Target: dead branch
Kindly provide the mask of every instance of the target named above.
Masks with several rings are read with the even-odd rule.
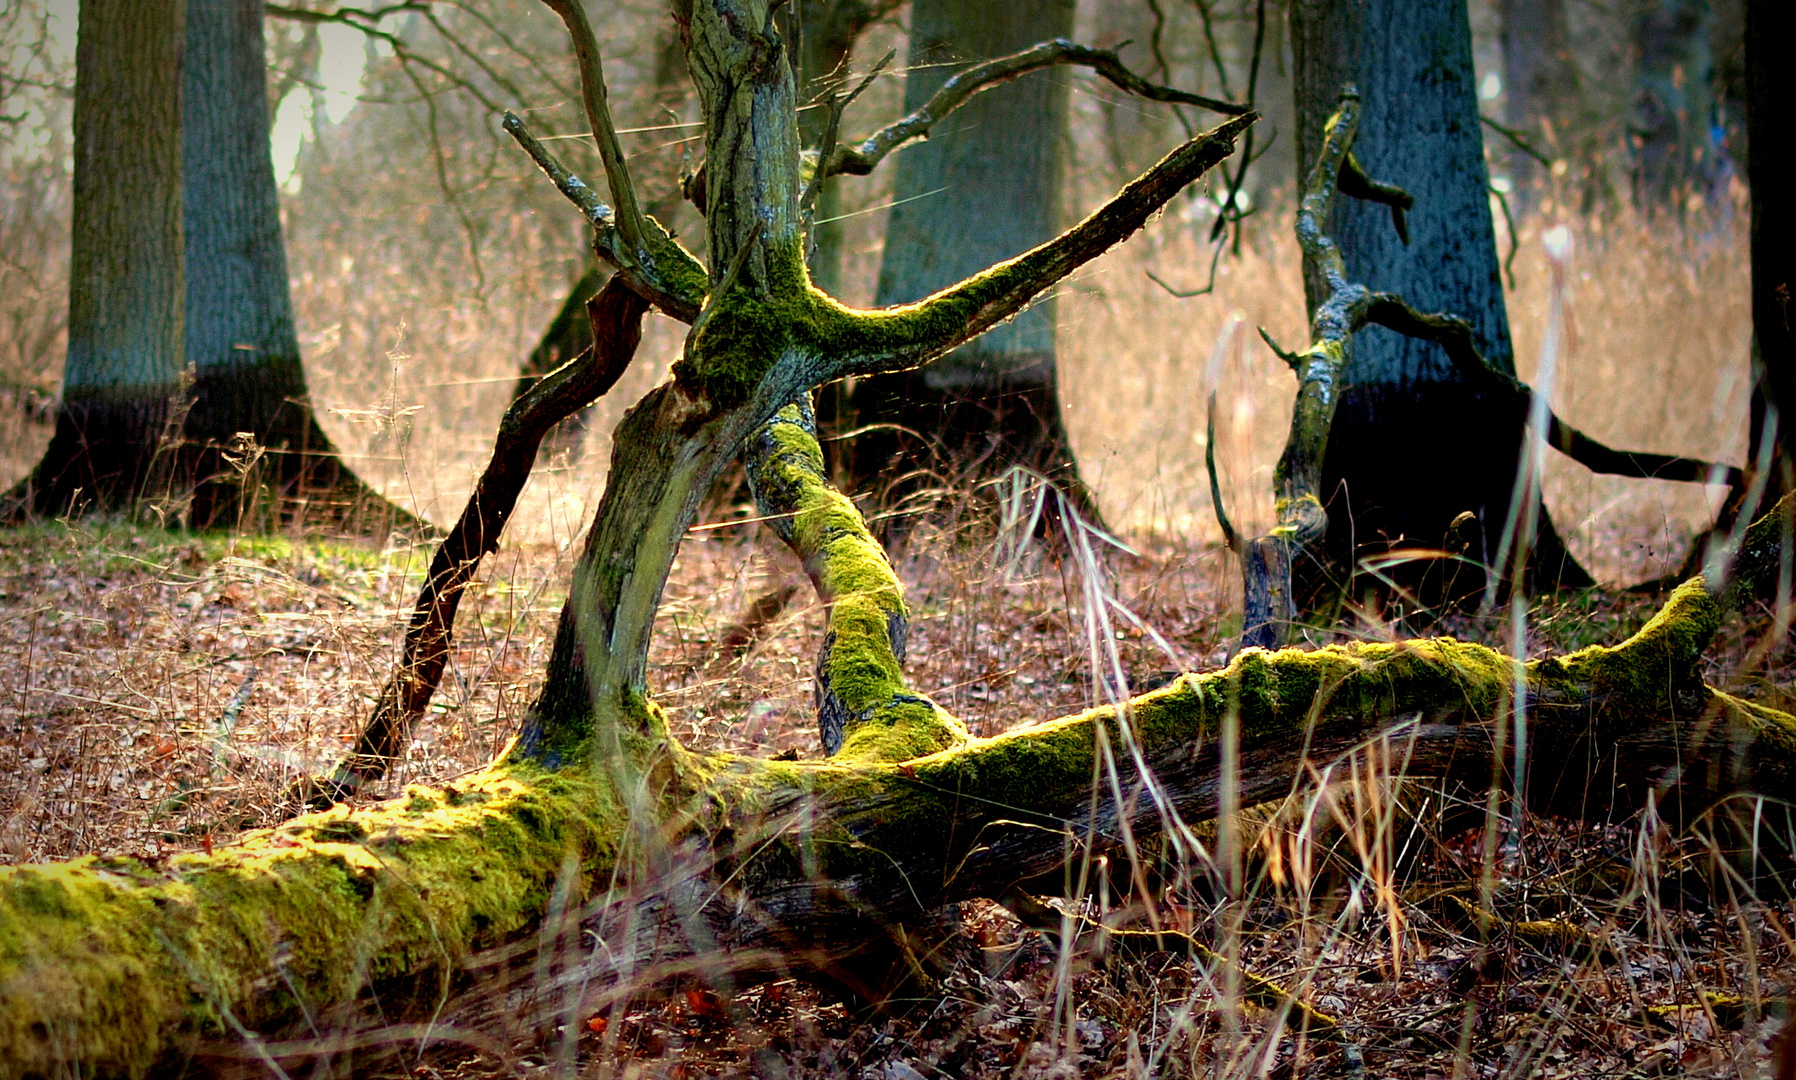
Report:
[[[1417,313],[1403,298],[1391,294],[1375,293],[1367,309],[1366,320],[1408,336],[1439,343],[1462,376],[1486,389],[1525,417],[1534,406],[1534,391],[1526,384],[1490,364],[1477,347],[1470,323],[1454,315]],[[1673,455],[1613,449],[1595,440],[1548,410],[1547,444],[1594,472],[1649,479],[1744,486],[1744,472],[1738,467]]]
[[[490,460],[454,528],[439,544],[408,623],[400,664],[384,685],[376,705],[350,756],[309,790],[296,793],[320,809],[383,777],[404,752],[440,681],[450,653],[454,621],[461,597],[486,554],[494,550],[528,478],[543,438],[555,424],[607,394],[635,356],[647,303],[616,275],[586,303],[594,342],[588,350],[543,377],[506,410]]]
[[[571,37],[579,71],[584,106],[607,177],[617,220],[617,228],[623,244],[619,253],[630,263],[641,262],[653,267],[656,254],[646,245],[647,233],[609,107],[598,42],[582,0],[544,0],[545,4],[561,18]]]
[[[1036,44],[1029,49],[974,66],[950,79],[921,108],[853,145],[840,146],[824,160],[821,175],[867,175],[892,151],[910,140],[925,137],[931,128],[976,94],[1035,71],[1058,65],[1086,66],[1130,94],[1157,102],[1188,104],[1233,117],[1246,116],[1253,106],[1218,100],[1147,82],[1123,66],[1114,51],[1094,49],[1061,39]]]
[[[627,258],[617,216],[584,181],[570,171],[530,132],[524,122],[508,110],[503,114],[502,125],[569,201],[573,203],[594,228],[594,251],[600,258],[617,269],[634,290],[670,317],[690,323],[698,314],[708,290],[705,268],[650,216],[640,222],[659,257],[649,264]]]

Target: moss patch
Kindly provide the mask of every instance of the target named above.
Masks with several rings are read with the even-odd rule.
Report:
[[[377,979],[448,971],[471,951],[510,939],[541,916],[565,859],[572,853],[588,871],[610,865],[622,814],[608,790],[579,776],[502,765],[464,781],[459,800],[415,787],[406,798],[351,814],[342,807],[254,833],[212,855],[184,854],[160,869],[129,860],[80,859],[61,865],[0,869],[0,1077],[53,1075],[59,1061],[80,1060],[101,1075],[143,1075],[181,1032],[218,1033],[224,1008],[252,1030],[353,998]]]

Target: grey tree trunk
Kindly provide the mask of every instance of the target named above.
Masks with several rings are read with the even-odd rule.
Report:
[[[1371,177],[1406,188],[1415,198],[1407,245],[1397,236],[1387,207],[1355,199],[1337,199],[1329,232],[1342,249],[1349,280],[1403,295],[1417,310],[1457,314],[1471,321],[1481,353],[1504,372],[1514,373],[1514,362],[1498,265],[1475,89],[1468,13],[1463,0],[1296,0],[1291,10],[1301,170],[1307,174],[1318,153],[1326,120],[1344,83],[1358,85],[1364,112],[1355,152]],[[1511,507],[1525,418],[1511,403],[1499,403],[1458,377],[1439,346],[1370,327],[1357,336],[1324,458],[1321,491],[1331,519],[1325,547],[1335,565],[1351,568],[1360,557],[1400,547],[1438,548],[1468,542],[1474,558],[1494,557]],[[1588,583],[1542,514],[1534,564],[1537,574],[1568,584]],[[1395,570],[1404,584],[1438,597],[1455,585],[1441,579],[1442,564],[1417,562]],[[1448,529],[1463,511],[1476,515],[1475,536]],[[1305,280],[1311,312],[1328,294],[1320,281]],[[1462,575],[1459,591],[1483,587],[1482,575]],[[1323,585],[1314,572],[1298,568],[1312,594]]]
[[[1712,110],[1711,86],[1712,62],[1708,34],[1711,14],[1708,0],[1636,0],[1633,30],[1636,65],[1629,135],[1634,158],[1633,193],[1637,207],[1652,210],[1681,200],[1693,185],[1701,185],[1712,158],[1708,136]]]
[[[1498,6],[1503,54],[1507,125],[1551,156],[1564,156],[1571,151],[1569,129],[1578,96],[1578,70],[1572,55],[1565,0],[1500,0]],[[1534,158],[1519,148],[1510,148],[1506,164],[1514,186],[1511,202],[1518,215],[1532,208],[1538,200],[1537,186],[1545,180],[1544,171]]]
[[[899,154],[876,302],[881,306],[918,300],[999,260],[1014,256],[1056,235],[1068,102],[1065,75],[1051,70],[981,94],[936,127],[927,142]],[[1044,298],[1023,314],[917,372],[863,381],[851,393],[856,424],[892,424],[922,438],[889,429],[861,436],[854,449],[854,471],[860,478],[897,477],[923,467],[990,476],[1018,462],[1077,487],[1076,469],[1059,410],[1056,383],[1054,307]],[[959,68],[1071,33],[1075,6],[1071,0],[917,0],[911,10],[911,41],[904,107],[917,109]]]
[[[68,356],[55,434],[30,482],[32,504],[41,513],[60,514],[85,505],[109,509],[127,506],[146,491],[181,382],[183,347],[183,254],[181,144],[181,90],[184,0],[83,0],[79,8]]]
[[[184,170],[186,361],[194,369],[193,401],[185,422],[187,481],[193,485],[192,523],[238,525],[263,485],[271,485],[288,509],[297,500],[333,491],[351,479],[313,417],[298,344],[270,149],[262,0],[187,0],[182,139]],[[238,433],[248,433],[269,453],[248,473],[225,456]],[[275,513],[284,508],[278,503],[261,508]]]

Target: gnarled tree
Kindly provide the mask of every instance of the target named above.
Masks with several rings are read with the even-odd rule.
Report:
[[[903,680],[905,605],[898,580],[852,504],[826,484],[804,397],[828,378],[901,369],[960,345],[1140,226],[1178,190],[1223,160],[1253,117],[1237,117],[1181,146],[1068,233],[915,304],[876,312],[848,309],[810,285],[803,262],[805,170],[797,136],[792,74],[763,2],[692,0],[679,11],[708,126],[707,219],[714,265],[703,268],[639,211],[612,132],[592,36],[579,6],[554,0],[573,32],[613,200],[609,206],[533,147],[595,224],[597,250],[645,300],[694,325],[671,380],[647,394],[618,426],[610,481],[577,568],[543,690],[513,745],[485,772],[358,812],[342,806],[255,833],[231,848],[156,864],[94,859],[0,871],[0,1076],[139,1073],[197,1050],[279,1059],[319,1048],[278,1041],[313,1022],[339,1024],[376,991],[386,1018],[413,1006],[439,1021],[413,1030],[422,1039],[474,1014],[444,1004],[467,980],[490,978],[519,996],[491,995],[543,1018],[580,1008],[650,966],[726,990],[760,973],[810,968],[871,989],[882,980],[868,955],[878,928],[914,927],[957,898],[1002,895],[1087,850],[1217,812],[1223,731],[1238,732],[1242,802],[1284,793],[1304,768],[1382,736],[1409,740],[1413,768],[1488,780],[1518,690],[1531,715],[1534,748],[1590,777],[1615,760],[1623,777],[1655,784],[1681,762],[1672,782],[1689,802],[1737,789],[1778,790],[1796,759],[1796,720],[1704,687],[1697,663],[1726,610],[1754,583],[1777,579],[1783,519],[1769,519],[1747,535],[1735,579],[1686,583],[1654,621],[1622,645],[1524,664],[1478,646],[1443,640],[1241,655],[1224,671],[1187,675],[1137,700],[981,740]],[[650,629],[675,550],[711,480],[746,450],[761,500],[789,515],[781,527],[831,607],[818,680],[826,738],[840,747],[820,761],[773,761],[687,750],[672,739],[644,683]],[[537,965],[481,958],[488,946],[562,940],[598,942]],[[1562,791],[1537,772],[1527,794],[1550,801]],[[849,157],[818,156],[826,173]]]

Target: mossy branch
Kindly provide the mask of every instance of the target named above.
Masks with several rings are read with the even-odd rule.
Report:
[[[502,126],[594,228],[593,249],[599,258],[619,271],[630,287],[670,317],[689,323],[696,317],[710,288],[706,268],[652,217],[641,216],[642,245],[654,255],[647,263],[630,257],[631,242],[622,234],[616,213],[583,181],[569,170],[530,131],[520,118],[508,111],[503,114]]]
[[[1268,647],[1288,642],[1296,619],[1290,576],[1293,562],[1327,532],[1328,520],[1320,499],[1323,456],[1351,354],[1352,336],[1363,323],[1371,295],[1364,286],[1348,280],[1343,256],[1325,230],[1336,193],[1367,194],[1392,203],[1400,231],[1403,225],[1397,198],[1401,190],[1369,179],[1351,154],[1360,114],[1357,91],[1345,87],[1326,126],[1323,145],[1306,180],[1294,227],[1303,254],[1306,275],[1324,283],[1324,298],[1311,317],[1311,345],[1298,355],[1279,353],[1298,375],[1299,386],[1286,445],[1275,468],[1274,487],[1278,520],[1271,534],[1249,541],[1244,562],[1245,604],[1242,647]]]
[[[1035,45],[1027,50],[981,63],[952,77],[919,109],[856,143],[839,146],[823,160],[822,175],[867,175],[892,151],[913,140],[926,137],[933,126],[982,91],[1050,66],[1068,65],[1088,67],[1127,93],[1157,102],[1192,105],[1230,116],[1246,116],[1252,109],[1251,104],[1236,104],[1149,83],[1126,68],[1114,51],[1089,48],[1060,38]]]
[[[781,410],[750,438],[742,456],[759,512],[799,558],[830,615],[816,665],[816,698],[822,741],[826,753],[855,761],[902,761],[964,744],[968,737],[964,725],[908,686],[902,671],[908,634],[908,614],[900,581],[855,504],[828,483],[808,393]]]

